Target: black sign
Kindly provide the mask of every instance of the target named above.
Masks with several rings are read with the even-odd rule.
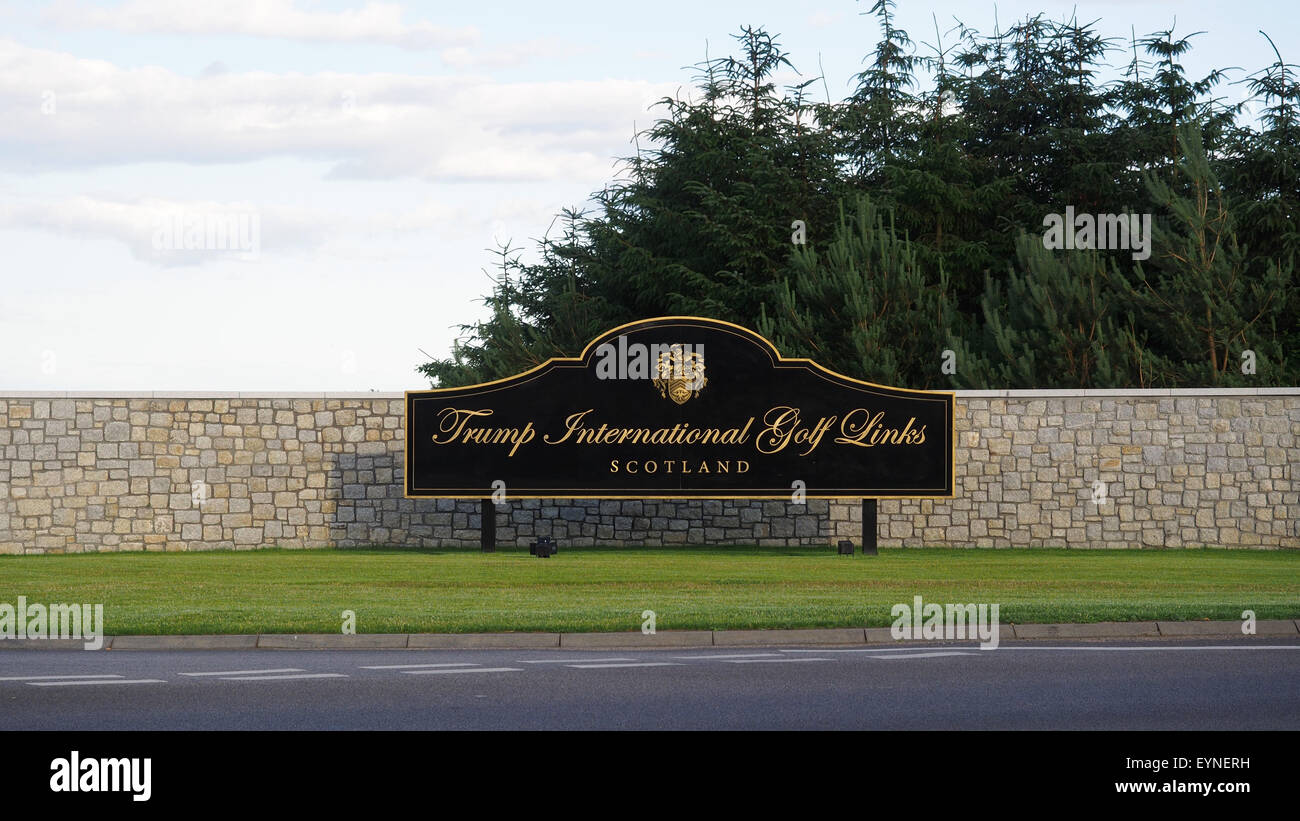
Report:
[[[805,359],[783,359],[769,341],[750,330],[723,321],[693,317],[665,317],[639,321],[611,330],[589,344],[580,357],[552,359],[524,373],[486,384],[406,393],[406,493],[407,497],[542,498],[792,498],[799,490],[807,497],[952,497],[954,490],[954,394],[889,388],[842,376]]]

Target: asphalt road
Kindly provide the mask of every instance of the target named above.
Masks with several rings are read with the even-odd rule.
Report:
[[[0,730],[129,730],[746,729],[1191,729],[1197,730],[1300,729],[1300,640],[1255,638],[1226,641],[1006,642],[990,652],[960,643],[881,648],[766,648],[632,651],[502,650],[80,652],[7,650],[0,653]]]

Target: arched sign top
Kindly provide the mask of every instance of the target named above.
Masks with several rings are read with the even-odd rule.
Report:
[[[873,388],[902,393],[948,395],[952,392],[896,388],[850,377],[825,367],[810,358],[783,357],[774,343],[752,329],[723,320],[689,315],[670,315],[637,320],[621,325],[603,333],[587,344],[577,357],[552,357],[528,370],[507,377],[458,388],[433,388],[422,393],[461,390],[504,384],[532,376],[555,364],[576,363],[588,363],[601,345],[615,341],[618,337],[641,329],[669,325],[676,327],[694,325],[709,326],[728,331],[748,340],[768,354],[774,366],[780,364],[805,366],[831,379]]]
[[[520,374],[476,385],[406,392],[406,496],[414,498],[479,498],[504,493],[507,498],[770,498],[909,497],[951,497],[955,487],[954,394],[886,387],[836,373],[806,358],[783,358],[774,344],[754,331],[722,320],[690,316],[665,316],[630,322],[599,335],[576,357],[553,358]]]

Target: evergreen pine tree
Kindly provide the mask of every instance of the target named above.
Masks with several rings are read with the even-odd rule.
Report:
[[[773,341],[784,355],[805,356],[841,373],[881,384],[920,388],[950,385],[940,371],[943,350],[956,317],[956,307],[941,266],[933,271],[924,270],[913,244],[897,231],[893,218],[862,195],[851,212],[842,207],[833,238],[821,253],[811,246],[800,247],[792,255],[789,278],[781,283],[769,312],[766,307],[756,326],[759,331]]]
[[[988,277],[983,298],[984,338],[974,345],[959,344],[959,384],[971,388],[1106,388],[1137,384],[1139,373],[1128,350],[1117,347],[1126,339],[1120,331],[1127,326],[1108,274],[1110,263],[1105,254],[1094,250],[1051,251],[1044,247],[1041,236],[1023,233],[1017,239],[1017,263],[1009,267],[1005,279]]]
[[[1155,221],[1152,258],[1136,264],[1130,277],[1118,277],[1116,282],[1142,327],[1154,330],[1148,350],[1156,384],[1172,386],[1190,385],[1231,386],[1274,384],[1288,371],[1283,333],[1296,322],[1287,312],[1295,292],[1290,261],[1252,258],[1238,240],[1233,197],[1223,189],[1208,160],[1199,130],[1187,125],[1179,131],[1180,159],[1174,184],[1151,175],[1146,180],[1154,200],[1167,212]],[[1255,353],[1257,373],[1253,376],[1241,373],[1242,353],[1248,349]]]

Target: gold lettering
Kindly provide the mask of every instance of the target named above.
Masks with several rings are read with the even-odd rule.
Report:
[[[439,431],[447,435],[446,439],[440,440],[438,435],[434,434],[431,438],[435,444],[445,444],[455,440],[468,421],[472,418],[480,416],[490,416],[494,412],[490,409],[473,411],[469,410],[459,410],[455,408],[449,407],[439,412]]]
[[[924,425],[919,429],[914,429],[915,417],[910,418],[903,429],[883,427],[884,411],[877,412],[873,415],[867,409],[857,408],[847,414],[840,426],[841,436],[834,439],[835,443],[852,445],[860,447],[870,447],[880,444],[920,444],[924,442]],[[862,415],[859,420],[858,414]]]
[[[536,436],[531,421],[527,422],[523,428],[484,428],[468,427],[467,423],[473,418],[490,416],[494,412],[490,409],[474,410],[464,410],[448,407],[439,412],[439,430],[443,437],[436,433],[430,437],[435,444],[448,444],[458,440],[463,443],[490,444],[512,443],[508,456],[513,457],[520,446],[529,442]]]
[[[766,454],[776,453],[782,450],[789,444],[792,433],[798,424],[799,414],[798,409],[788,406],[778,406],[770,409],[764,417],[764,424],[768,426],[763,430],[756,442],[756,446],[759,451]]]
[[[588,410],[572,414],[565,419],[566,429],[565,433],[562,438],[553,441],[548,433],[543,438],[547,444],[560,444],[568,440],[571,435],[576,431],[584,427],[583,422],[583,418],[594,409],[588,409]]]
[[[823,417],[815,426],[807,438],[810,446],[800,455],[805,456],[812,452],[819,445],[822,438],[827,431],[833,424],[837,416]]]

